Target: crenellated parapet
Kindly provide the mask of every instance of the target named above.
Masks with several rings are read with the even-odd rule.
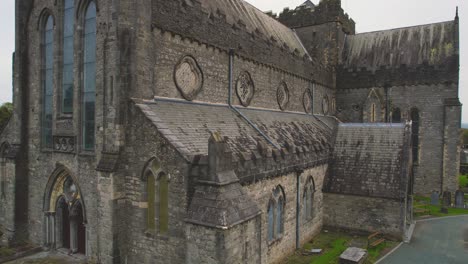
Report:
[[[345,13],[341,6],[341,0],[322,0],[317,6],[313,7],[306,5],[302,5],[293,10],[286,8],[278,15],[277,20],[291,28],[298,28],[319,25],[332,22],[337,22],[341,24],[344,32],[347,34],[355,34],[355,21],[346,13]]]
[[[375,87],[396,86],[430,85],[445,83],[457,83],[458,79],[458,63],[455,57],[453,61],[440,65],[432,65],[425,63],[419,65],[409,66],[403,64],[396,67],[385,66],[381,66],[377,69],[370,69],[366,67],[356,68],[347,68],[339,66],[337,70],[337,89],[343,89],[366,88]]]

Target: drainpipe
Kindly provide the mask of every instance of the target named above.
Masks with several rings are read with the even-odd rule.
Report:
[[[235,107],[232,104],[232,100],[233,78],[233,68],[234,54],[234,50],[230,48],[229,53],[229,72],[228,76],[229,78],[229,84],[228,86],[229,90],[228,97],[228,105],[230,109],[231,109],[243,119],[262,136],[268,143],[272,145],[279,150],[282,149],[276,144],[265,134],[249,119]]]
[[[296,249],[300,249],[300,177],[303,172],[303,170],[296,170]]]

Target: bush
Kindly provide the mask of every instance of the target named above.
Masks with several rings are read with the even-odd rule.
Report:
[[[460,188],[463,188],[468,187],[468,175],[461,175],[459,178],[459,184]]]

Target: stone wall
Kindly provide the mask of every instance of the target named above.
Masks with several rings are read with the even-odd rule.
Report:
[[[337,117],[344,122],[362,122],[365,102],[367,97],[373,88],[383,100],[384,108],[387,102],[390,108],[388,112],[391,113],[392,109],[397,108],[401,109],[402,121],[410,119],[409,113],[412,108],[418,108],[420,115],[420,124],[419,135],[420,155],[418,164],[415,167],[415,193],[428,194],[435,190],[440,190],[442,185],[443,166],[456,168],[458,165],[454,162],[444,158],[444,132],[445,122],[450,122],[450,127],[446,127],[450,133],[456,133],[449,137],[455,141],[459,138],[457,135],[461,122],[459,116],[460,109],[456,107],[451,110],[456,115],[450,118],[444,114],[445,110],[445,99],[458,98],[458,89],[456,84],[438,84],[436,85],[396,86],[388,88],[388,97],[387,99],[384,87],[377,87],[357,89],[340,89],[337,95]],[[443,188],[447,188],[453,192],[455,187],[452,183],[457,176],[456,169],[451,169],[449,174],[445,174],[446,180]],[[457,149],[459,144],[458,142],[451,142],[447,147],[447,151],[451,153],[459,153]]]
[[[0,166],[0,179],[2,185],[0,192],[0,230],[3,234],[0,238],[0,245],[10,245],[13,241],[15,233],[16,226],[15,221],[15,208],[16,199],[15,201],[16,191],[16,169],[15,162],[3,157]]]
[[[144,116],[138,108],[132,106],[130,116],[132,121],[126,136],[128,144],[123,150],[121,167],[122,171],[120,175],[125,181],[124,186],[125,208],[125,216],[122,220],[125,225],[125,230],[118,230],[123,233],[120,242],[120,249],[124,252],[122,258],[127,259],[129,263],[147,263],[156,258],[163,263],[184,263],[186,259],[186,231],[190,231],[185,222],[188,204],[188,198],[187,189],[189,185],[189,164],[168,142],[165,138],[160,135],[153,123]],[[167,233],[149,232],[146,225],[146,216],[147,206],[144,196],[146,184],[142,179],[143,171],[149,160],[154,157],[158,158],[162,169],[169,177],[169,229]]]
[[[177,88],[174,79],[175,67],[184,56],[191,56],[199,65],[203,78],[203,86],[193,99],[197,101],[201,101],[226,104],[228,100],[229,74],[229,56],[228,52],[208,44],[199,42],[170,32],[154,28],[153,32],[154,46],[154,65],[151,69],[153,76],[153,84],[150,88],[155,96],[174,98],[184,98]],[[236,90],[237,81],[239,76],[246,71],[250,74],[253,84],[253,97],[250,103],[250,107],[258,107],[272,109],[280,109],[277,100],[277,90],[281,83],[285,82],[289,91],[289,103],[284,110],[291,111],[304,112],[304,93],[308,88],[313,90],[314,106],[314,113],[323,114],[323,98],[327,97],[330,105],[335,96],[332,88],[334,84],[331,80],[322,80],[323,74],[316,74],[313,78],[297,74],[292,70],[264,64],[239,55],[235,55],[233,66],[233,87],[232,96],[234,105],[241,105]],[[329,110],[327,114],[331,114],[334,112]]]
[[[265,180],[249,185],[245,186],[250,197],[255,201],[262,212],[261,219],[261,230],[259,231],[261,235],[261,241],[262,263],[279,263],[296,249],[296,224],[297,180],[296,172],[285,175]],[[300,177],[300,202],[302,211],[303,205],[304,185],[311,175],[315,183],[315,191],[313,209],[314,207],[314,218],[308,222],[304,220],[303,211],[300,216],[300,244],[310,241],[312,237],[319,233],[322,226],[322,188],[323,182],[328,165],[323,165],[318,167],[305,170]],[[268,207],[272,192],[278,185],[282,186],[284,191],[286,203],[284,209],[284,231],[281,238],[272,242],[268,242]]]
[[[401,238],[403,231],[403,206],[399,201],[391,199],[374,198],[361,196],[334,194],[326,193],[323,197],[325,202],[323,220],[325,225],[335,227],[361,231],[372,232],[379,231],[383,233],[392,235],[396,238]]]

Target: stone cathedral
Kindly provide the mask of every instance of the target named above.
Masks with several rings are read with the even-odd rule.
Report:
[[[452,21],[359,34],[355,33],[355,23],[342,9],[340,0],[308,1],[294,9],[286,9],[280,14],[264,13],[242,0],[16,0],[16,45],[13,60],[14,78],[14,115],[0,133],[0,223],[2,244],[34,243],[48,250],[64,249],[99,263],[277,263],[320,232],[323,227],[338,227],[350,230],[379,231],[403,240],[412,224],[412,195],[457,190],[460,143],[461,105],[458,98],[459,60],[459,14]]]

